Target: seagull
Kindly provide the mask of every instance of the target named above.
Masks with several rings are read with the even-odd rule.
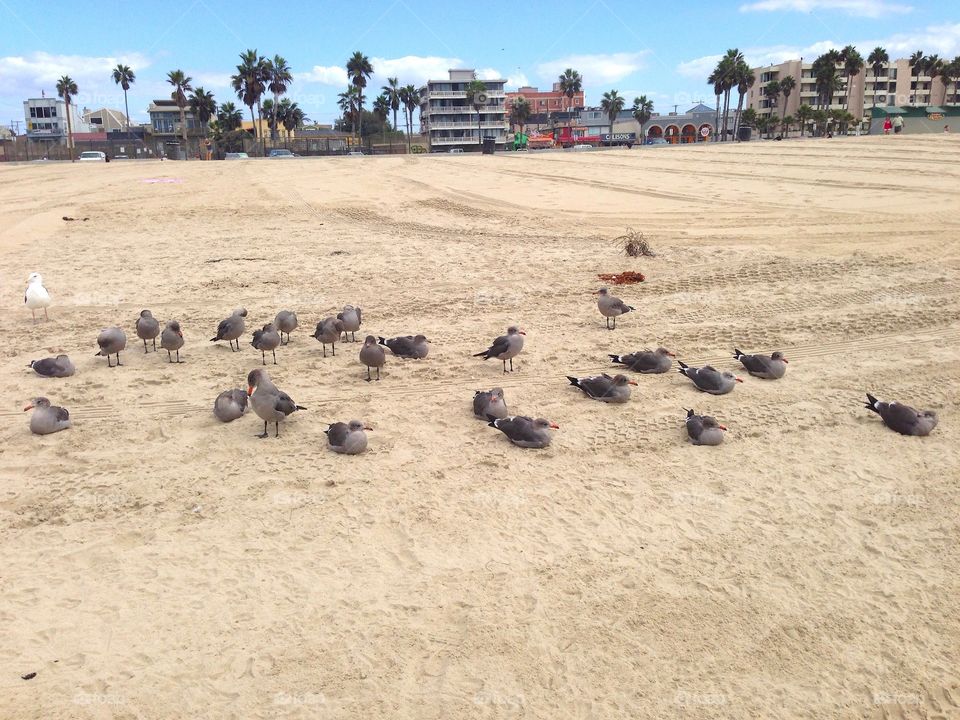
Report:
[[[330,316],[317,323],[315,332],[312,336],[323,345],[323,357],[326,357],[326,344],[331,344],[333,357],[335,354],[335,344],[340,338],[343,331],[343,325],[342,321]]]
[[[919,411],[910,406],[894,402],[885,402],[880,400],[868,393],[865,407],[879,415],[887,427],[903,435],[916,436],[928,436],[938,424],[937,413],[929,410]]]
[[[32,361],[29,366],[39,375],[46,377],[54,377],[59,378],[72,376],[75,372],[75,366],[68,356],[63,353],[55,357],[50,357]]]
[[[760,355],[748,355],[735,348],[734,353],[734,358],[740,361],[751,375],[765,379],[778,379],[785,376],[787,360],[780,351],[773,352],[770,356]]]
[[[176,363],[182,363],[179,357],[179,349],[184,345],[184,340],[179,322],[175,320],[167,323],[161,336],[161,348],[168,352],[168,362],[173,362],[170,352],[176,352]]]
[[[50,295],[43,285],[42,277],[39,273],[33,272],[28,277],[28,283],[24,297],[24,302],[27,308],[31,310],[33,317],[33,322],[36,323],[36,310],[42,308],[44,311],[45,320],[49,320],[47,309],[51,303]]]
[[[214,406],[214,413],[217,418],[225,423],[230,422],[242,416],[246,410],[248,402],[248,394],[238,387],[221,392],[217,397]]]
[[[566,376],[571,384],[581,390],[590,398],[609,403],[626,403],[630,398],[631,393],[630,386],[636,386],[637,382],[632,380],[621,374],[612,377],[604,373],[598,376],[578,378],[571,376]]]
[[[49,434],[69,428],[71,424],[68,411],[64,408],[51,405],[49,400],[44,397],[36,397],[22,409],[26,411],[34,408],[29,424],[31,432],[40,435]]]
[[[368,373],[367,382],[371,381],[370,367],[375,367],[377,370],[377,380],[380,381],[380,369],[385,365],[385,353],[382,347],[378,345],[375,337],[369,334],[365,339],[359,354],[360,361],[367,366]]]
[[[493,358],[502,360],[503,364],[503,372],[507,373],[506,364],[506,360],[510,359],[510,372],[513,372],[513,357],[519,354],[523,347],[525,332],[514,325],[507,328],[507,334],[496,338],[488,349],[479,353],[473,355],[473,357],[481,357],[485,360]]]
[[[247,315],[247,310],[244,308],[240,308],[233,311],[231,316],[221,321],[218,326],[216,336],[209,341],[214,342],[227,339],[230,345],[231,351],[239,351],[240,349],[239,339],[243,334],[245,327],[245,323],[244,319]],[[235,340],[237,344],[236,350],[234,350],[233,343]]]
[[[95,356],[106,356],[108,360],[108,367],[116,367],[110,363],[110,355],[117,355],[117,367],[121,365],[119,353],[125,349],[126,341],[126,336],[122,329],[118,327],[112,327],[102,330],[98,336],[97,340],[100,350]]]
[[[298,410],[305,410],[306,408],[295,403],[290,396],[278,389],[271,381],[265,370],[261,369],[254,369],[248,375],[248,388],[247,393],[250,398],[250,403],[254,411],[264,422],[264,432],[257,437],[264,438],[268,437],[267,428],[268,422],[274,422],[276,429],[275,437],[279,437],[279,422],[285,420],[287,416]]]
[[[407,359],[423,359],[429,354],[429,341],[422,333],[415,336],[402,336],[386,339],[382,336],[378,338],[379,344],[388,347],[392,352],[396,356]]]
[[[270,350],[273,355],[274,364],[277,364],[275,350],[281,343],[281,336],[272,323],[268,323],[260,330],[254,331],[251,345],[262,352],[262,364],[265,364],[265,351]]]
[[[287,344],[290,340],[290,333],[298,327],[298,319],[294,311],[281,310],[275,317],[274,324],[281,335],[286,334],[287,340],[281,344]]]
[[[502,388],[497,387],[487,391],[475,391],[473,402],[474,415],[482,419],[486,419],[490,416],[497,418],[507,418],[508,412],[504,396],[504,392]]]
[[[616,318],[621,315],[635,310],[635,308],[627,305],[619,298],[609,295],[608,289],[605,287],[596,292],[599,296],[598,303],[598,308],[600,312],[606,319],[607,329],[613,331],[616,327]],[[610,318],[614,318],[612,328],[610,322]]]
[[[147,341],[152,339],[154,352],[156,352],[156,338],[160,333],[160,327],[159,323],[153,316],[150,310],[142,310],[136,322],[136,333],[139,338],[143,340],[145,354],[148,352]]]
[[[371,427],[365,425],[362,421],[353,420],[348,423],[339,422],[329,425],[328,429],[324,431],[327,435],[329,447],[335,452],[343,454],[359,454],[367,448],[367,439],[365,431],[372,431]]]
[[[362,309],[348,304],[344,306],[343,311],[336,316],[342,323],[343,341],[346,342],[346,336],[348,332],[351,334],[351,341],[356,341],[355,332],[359,329],[362,322]]]
[[[678,360],[680,367],[678,371],[693,381],[697,389],[715,395],[721,395],[731,392],[734,388],[736,383],[743,383],[741,379],[729,372],[720,372],[708,364],[700,368],[691,367]]]
[[[688,409],[685,423],[689,438],[694,445],[718,445],[722,443],[724,438],[723,433],[728,428],[719,424],[714,417],[696,415],[694,409]]]
[[[516,416],[500,418],[490,415],[488,425],[502,431],[512,443],[518,446],[528,448],[544,448],[548,446],[552,439],[549,429],[559,429],[558,425],[543,418],[534,419],[526,416]]]
[[[654,351],[647,350],[626,355],[611,355],[607,356],[615,363],[621,364],[633,371],[645,374],[666,373],[672,365],[671,359],[676,355],[665,348],[661,347]]]

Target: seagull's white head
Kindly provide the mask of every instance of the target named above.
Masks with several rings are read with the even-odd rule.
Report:
[[[36,283],[38,284],[42,284],[42,277],[39,273],[33,272],[28,277],[28,284],[32,284]]]

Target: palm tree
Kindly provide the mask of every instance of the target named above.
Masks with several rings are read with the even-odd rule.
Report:
[[[532,108],[529,102],[523,96],[519,96],[514,101],[511,108],[510,117],[510,121],[511,125],[518,125],[522,135],[524,132],[525,126],[529,120],[532,114]]]
[[[397,119],[397,113],[401,107],[400,88],[397,77],[388,78],[388,84],[382,87],[383,94],[388,98],[389,104],[392,111],[393,119],[393,127],[394,131],[398,130]],[[391,148],[392,146],[392,136],[391,138]]]
[[[795,118],[791,115],[784,115],[781,120],[781,127],[783,128],[784,136],[785,138],[789,136],[789,132],[792,125],[796,122]]]
[[[359,51],[356,51],[347,62],[346,67],[348,78],[352,85],[358,89],[358,110],[357,114],[358,122],[358,137],[362,137],[363,89],[366,87],[368,78],[373,74],[373,68],[368,57]]]
[[[391,107],[389,98],[385,93],[377,97],[373,103],[372,108],[373,113],[377,118],[381,120],[382,126],[382,141],[386,140],[385,136]],[[392,139],[391,146],[392,148]]]
[[[739,135],[740,115],[742,111],[744,97],[749,90],[755,84],[755,75],[745,61],[741,61],[736,67],[735,78],[738,95],[737,116],[736,114],[734,133],[739,142]]]
[[[812,119],[814,111],[810,105],[803,103],[798,107],[796,114],[796,122],[798,123],[801,137],[803,137],[807,121]]]
[[[201,87],[197,87],[193,91],[188,100],[191,111],[200,124],[204,133],[205,138],[208,134],[208,125],[210,121],[216,114],[217,107],[212,93],[206,91]]]
[[[300,108],[296,102],[292,101],[288,98],[281,99],[278,115],[286,131],[288,136],[295,130],[301,128],[307,120],[304,111]]]
[[[780,92],[783,96],[783,103],[782,116],[785,115],[789,97],[796,85],[796,82],[792,75],[787,75],[779,81]]]
[[[745,64],[743,56],[737,48],[728,50],[718,63],[711,77],[711,82],[723,93],[724,99],[723,103],[722,138],[726,141],[728,125],[730,91],[739,84],[738,71],[741,64]]]
[[[843,85],[837,66],[841,61],[841,54],[835,50],[829,50],[814,61],[812,71],[818,94],[818,105],[827,109],[832,103],[834,95]]]
[[[715,120],[714,131],[714,141],[719,141],[719,134],[717,131],[720,125],[720,118],[721,96],[723,92],[723,83],[721,70],[718,65],[711,74],[708,79],[708,84],[712,84],[716,100]]]
[[[762,137],[765,133],[769,135],[769,130],[772,118],[772,116],[765,114],[766,115],[761,115],[756,118],[756,127],[758,135]]]
[[[286,93],[293,80],[291,68],[283,57],[277,54],[271,59],[265,60],[263,65],[264,77],[268,90],[273,94],[271,133],[271,139],[276,139],[278,120],[277,113],[279,109],[279,96]]]
[[[643,145],[645,135],[643,126],[652,116],[654,108],[654,104],[652,100],[648,99],[645,94],[635,98],[631,109],[634,119],[639,123],[640,129],[640,144]]]
[[[181,132],[184,147],[185,157],[188,157],[187,138],[187,128],[185,116],[185,111],[188,101],[186,93],[192,90],[191,81],[193,79],[185,75],[183,71],[178,69],[167,73],[167,82],[174,87],[171,97],[179,108]]]
[[[933,91],[934,85],[934,81],[940,76],[941,82],[944,86],[944,101],[946,93],[946,83],[943,81],[942,76],[945,65],[944,61],[936,54],[926,57],[924,70],[925,74],[931,76],[931,84],[929,101],[928,105],[936,105]]]
[[[944,66],[941,72],[941,79],[944,84],[945,91],[944,96],[944,105],[949,104],[949,86],[952,82],[954,86],[954,103],[958,103],[957,91],[958,80],[960,82],[960,56],[958,56]]]
[[[355,134],[356,126],[356,118],[358,110],[358,88],[352,85],[348,85],[345,91],[338,94],[338,106],[342,111],[344,121],[350,120],[352,130]]]
[[[849,104],[850,96],[853,90],[853,80],[864,68],[864,61],[861,55],[853,45],[848,45],[840,53],[842,61],[844,65],[844,74],[847,78],[847,85],[845,98],[844,109],[849,109]]]
[[[112,72],[112,77],[115,83],[121,86],[124,92],[125,109],[126,117],[126,130],[129,134],[130,124],[130,120],[128,103],[127,98],[127,93],[130,87],[135,82],[135,74],[128,65],[118,64]]]
[[[874,48],[868,57],[867,62],[871,67],[874,75],[873,100],[872,106],[876,108],[877,88],[877,84],[880,71],[884,69],[885,65],[889,62],[889,56],[886,50],[879,46]]]
[[[916,90],[919,89],[915,86],[919,84],[919,77],[924,67],[925,57],[922,50],[918,50],[910,56],[909,60],[912,74],[911,77],[912,90],[914,91],[912,104],[916,105]]]
[[[778,103],[778,99],[782,91],[780,82],[776,80],[770,80],[763,89],[763,95],[769,100],[771,111],[769,114],[773,115],[773,109]]]
[[[420,101],[420,92],[415,85],[409,84],[400,88],[398,92],[400,100],[403,106],[405,118],[408,154],[411,149],[411,139],[413,127],[413,113]]]
[[[478,117],[478,144],[482,144],[481,119],[482,121],[481,110],[487,105],[487,89],[486,84],[482,81],[475,79],[466,86],[466,96],[467,104],[472,105]]]
[[[242,114],[240,110],[235,107],[234,103],[230,102],[226,102],[221,104],[217,113],[217,121],[221,129],[228,132],[239,129],[242,124]]]
[[[604,93],[601,102],[600,107],[606,114],[609,120],[610,126],[610,134],[613,135],[613,126],[616,119],[619,114],[625,107],[625,98],[619,95],[618,91],[615,89]]]
[[[237,73],[231,76],[231,84],[238,97],[250,110],[255,137],[259,137],[260,133],[253,110],[255,105],[259,107],[261,99],[266,87],[264,80],[264,69],[265,61],[263,57],[259,56],[256,49],[250,49],[240,54],[241,63],[236,66]]]
[[[579,72],[571,68],[567,68],[559,77],[559,88],[562,94],[568,98],[567,106],[568,113],[572,108],[572,102],[575,95],[582,91],[582,77]]]
[[[56,85],[58,96],[64,100],[67,123],[67,146],[72,162],[75,161],[73,149],[72,120],[72,116],[70,108],[71,104],[71,97],[78,95],[78,87],[75,81],[67,75],[63,75],[58,81]]]

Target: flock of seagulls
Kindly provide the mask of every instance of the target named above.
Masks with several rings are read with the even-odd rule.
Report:
[[[261,352],[262,367],[248,372],[247,389],[233,388],[222,391],[213,402],[214,417],[225,423],[240,419],[249,408],[265,423],[260,438],[269,437],[269,424],[274,424],[274,437],[279,437],[280,423],[293,413],[305,409],[272,382],[266,370],[268,351],[277,365],[276,349],[290,342],[290,335],[299,325],[294,311],[282,310],[272,322],[253,332],[251,345]],[[558,425],[548,419],[509,414],[503,388],[474,392],[473,414],[501,432],[516,446],[527,448],[547,448]],[[392,337],[366,335],[359,352],[359,360],[366,368],[366,382],[379,381],[387,359],[385,347],[397,358],[422,360],[428,356],[430,342],[423,334]],[[926,436],[938,425],[937,413],[893,402],[883,402],[868,393],[865,407],[879,415],[887,427],[903,435]],[[173,319],[163,326],[146,308],[135,321],[135,332],[144,345],[144,353],[157,352],[157,337],[170,363],[183,363],[179,353],[185,342],[179,322]],[[584,377],[566,376],[570,383],[590,399],[613,404],[627,403],[636,382],[624,374],[604,374]],[[337,343],[356,342],[356,333],[362,324],[362,309],[348,304],[339,314],[319,320],[312,337],[321,343],[324,358],[328,344],[334,357]],[[742,379],[728,371],[721,371],[709,365],[695,368],[677,360],[678,369],[698,390],[715,396],[730,393]],[[664,374],[672,368],[676,355],[662,346],[654,350],[607,356],[617,366],[639,374]],[[355,456],[367,448],[366,432],[372,429],[360,420],[332,423],[325,431],[331,451]],[[33,410],[29,425],[32,433],[44,435],[67,429],[72,424],[67,409],[52,405],[46,397],[35,397],[23,410]],[[502,361],[503,373],[514,372],[513,360],[523,349],[526,332],[517,326],[509,326],[505,334],[494,339],[487,349],[472,356]],[[744,353],[735,347],[733,356],[752,376],[775,381],[785,377],[788,361],[779,350],[769,355]],[[726,427],[709,415],[699,415],[689,408],[685,421],[688,437],[693,445],[721,445]],[[240,352],[240,338],[245,334],[247,310],[239,307],[219,323],[211,343],[226,340],[232,352]],[[106,357],[109,368],[121,367],[120,353],[126,350],[127,335],[117,326],[103,329],[97,337],[98,356]],[[47,320],[51,298],[39,273],[30,273],[23,301],[37,323],[37,310],[42,309]],[[32,361],[29,367],[40,376],[55,378],[70,377],[76,369],[67,354]],[[601,287],[597,307],[609,330],[616,329],[616,318],[635,309]]]

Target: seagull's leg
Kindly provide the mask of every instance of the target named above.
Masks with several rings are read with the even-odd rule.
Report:
[[[264,421],[264,433],[260,434],[256,436],[260,438],[264,438],[268,437],[267,426],[267,421]]]
[[[323,352],[323,356],[324,358],[326,357],[326,353],[325,348],[326,343],[322,343]]]
[[[173,363],[171,354],[169,350],[167,350],[168,354],[168,363]]]
[[[380,379],[380,368],[378,365],[377,370],[377,381],[381,380]]]
[[[143,339],[144,349],[144,350],[145,355],[148,351],[147,343],[146,339]]]
[[[179,357],[179,350],[177,350],[176,353],[177,359],[176,361],[178,364],[182,362]]]
[[[152,340],[153,348],[154,352],[156,352],[156,341],[155,336]]]
[[[262,365],[265,365],[265,351],[262,350]]]
[[[121,364],[119,353],[120,352],[116,353],[117,359],[117,366],[120,366]]]
[[[31,309],[33,322],[35,325],[37,321],[36,317],[35,310],[35,309]]]
[[[113,365],[111,363],[110,355],[108,353],[107,357],[108,361],[108,367],[113,367]]]
[[[274,364],[277,364],[276,353],[275,355],[275,350],[276,349],[272,350],[273,356]]]
[[[366,379],[367,382],[369,382],[372,380],[369,366],[367,366],[368,373],[368,377]]]
[[[279,436],[279,422],[275,422],[275,437],[278,438]]]
[[[49,319],[47,312],[47,308],[45,306],[44,309],[45,320],[48,321]]]
[[[510,371],[513,372],[514,370],[512,359],[511,357],[510,359]]]
[[[335,358],[335,342],[333,342],[332,344],[331,342],[332,350],[332,354]]]
[[[507,372],[506,363],[506,359],[502,360],[503,364],[503,372],[504,374]]]

